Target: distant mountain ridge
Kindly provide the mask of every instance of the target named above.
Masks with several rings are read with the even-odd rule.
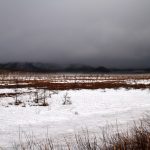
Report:
[[[3,63],[5,64],[0,64],[0,68],[1,70],[18,71],[35,72],[102,72],[106,73],[110,72],[110,70],[106,68],[101,66],[102,67],[93,67],[85,65],[79,65],[75,64],[67,66],[62,66],[54,64],[44,63]]]
[[[96,67],[89,66],[87,65],[73,64],[66,66],[61,66],[56,64],[46,63],[25,63],[15,62],[13,63],[1,63],[0,66],[0,70],[11,71],[15,71],[32,72],[43,72],[51,73],[62,72],[79,73],[150,73],[150,68],[140,69],[110,69],[102,66]]]

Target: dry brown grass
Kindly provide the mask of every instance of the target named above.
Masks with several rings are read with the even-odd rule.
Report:
[[[24,83],[26,84],[17,85],[17,88],[26,88],[30,87],[39,88],[45,88],[51,90],[62,90],[79,89],[102,89],[111,88],[115,89],[122,88],[131,89],[129,88],[138,89],[143,89],[150,88],[150,84],[128,84],[124,82],[111,81],[103,82],[99,82],[83,83],[52,83],[48,81],[43,80],[41,81],[35,80],[37,81],[26,81],[22,82],[18,81],[20,83]],[[4,85],[0,87],[2,88],[16,88],[16,87],[15,83],[14,85]]]
[[[34,74],[16,73],[10,74],[11,73],[7,74],[4,74],[0,75],[0,88],[20,88],[31,87],[42,88],[46,88],[50,90],[60,90],[79,89],[97,89],[99,88],[103,89],[108,88],[129,88],[140,89],[150,88],[150,84],[137,84],[135,81],[135,84],[130,84],[125,81],[130,80],[134,81],[143,80],[150,80],[150,74],[105,74],[107,75],[101,74]]]
[[[132,128],[127,130],[123,132],[116,126],[116,132],[114,133],[110,133],[114,130],[111,128],[102,130],[102,136],[98,137],[99,136],[93,136],[91,137],[87,129],[81,134],[76,134],[74,139],[73,142],[69,142],[65,137],[65,144],[62,145],[60,142],[55,142],[55,138],[53,141],[51,138],[47,137],[41,141],[39,141],[33,136],[26,136],[26,141],[24,144],[21,139],[19,144],[15,144],[14,147],[15,150],[61,150],[110,150],[149,150],[150,148],[150,122],[149,118],[147,118],[140,121],[140,124],[135,124]]]

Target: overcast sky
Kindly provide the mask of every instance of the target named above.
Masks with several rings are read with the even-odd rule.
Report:
[[[82,64],[97,65],[109,67],[150,67],[150,0],[0,0],[0,62],[10,62],[14,61],[29,62],[47,62],[61,64],[79,63]]]

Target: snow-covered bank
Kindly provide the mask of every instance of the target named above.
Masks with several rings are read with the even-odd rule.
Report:
[[[124,124],[129,123],[141,117],[145,112],[149,112],[150,108],[150,92],[148,89],[144,90],[133,90],[120,89],[116,90],[112,89],[100,90],[79,90],[59,91],[53,94],[46,99],[50,106],[45,107],[41,106],[31,106],[29,105],[33,99],[33,95],[28,93],[28,89],[22,89],[25,94],[19,96],[18,98],[26,104],[26,107],[11,105],[7,105],[8,102],[14,101],[14,99],[9,97],[0,98],[0,135],[1,139],[0,141],[0,145],[6,147],[11,146],[12,142],[17,141],[19,137],[19,133],[20,129],[26,132],[26,133],[33,132],[37,138],[44,138],[47,133],[47,129],[51,137],[66,136],[74,134],[74,132],[82,129],[83,128],[88,128],[89,131],[96,132],[99,128],[104,126],[108,123],[109,124],[115,124],[117,119],[119,124]],[[69,97],[72,104],[70,105],[62,105],[62,101],[67,91]],[[33,89],[29,89],[30,92],[35,90]],[[13,91],[9,88],[10,92]],[[9,93],[6,89],[5,91]]]

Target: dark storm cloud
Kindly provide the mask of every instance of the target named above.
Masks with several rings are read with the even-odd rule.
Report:
[[[63,64],[72,63],[80,63],[94,65],[102,65],[110,67],[149,67],[150,65],[150,10],[150,0],[73,0],[28,0],[24,1],[18,0],[0,0],[0,62],[17,61],[35,61],[42,62],[65,63]]]

